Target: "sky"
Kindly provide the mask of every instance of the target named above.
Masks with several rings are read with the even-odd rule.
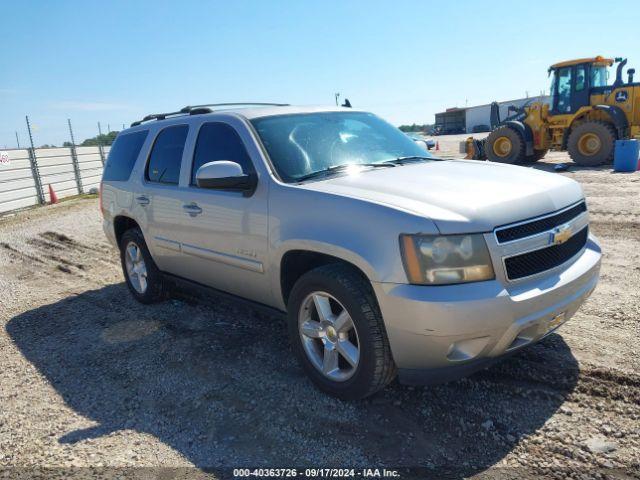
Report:
[[[371,111],[396,124],[433,123],[435,113],[450,107],[482,104],[497,100],[509,100],[548,91],[547,67],[557,61],[599,55],[629,57],[629,66],[640,67],[640,33],[637,0],[597,1],[402,1],[265,0],[189,1],[30,1],[0,0],[0,147],[16,148],[16,130],[23,146],[28,142],[25,114],[32,120],[35,146],[69,141],[67,118],[72,120],[76,142],[97,134],[97,123],[116,131],[147,114],[177,110],[185,105],[238,101],[282,102],[296,104],[335,104],[335,92],[349,99],[354,107]]]

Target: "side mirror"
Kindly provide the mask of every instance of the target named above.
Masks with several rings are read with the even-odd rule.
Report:
[[[196,171],[196,182],[199,188],[220,189],[239,190],[249,194],[253,193],[257,184],[257,176],[254,174],[245,174],[239,164],[235,162],[223,160],[210,162],[204,164]]]

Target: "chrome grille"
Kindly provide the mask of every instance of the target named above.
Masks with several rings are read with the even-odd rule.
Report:
[[[514,280],[534,275],[556,267],[566,262],[576,255],[585,246],[588,236],[588,227],[584,227],[582,230],[575,234],[564,243],[557,245],[553,245],[540,249],[507,258],[504,260],[505,268],[508,279]]]
[[[492,232],[486,235],[487,242],[493,255],[499,258],[503,268],[501,274],[506,282],[514,282],[552,270],[571,260],[584,249],[588,239],[588,213],[584,200],[561,210],[522,221],[498,227]]]
[[[544,217],[527,221],[521,222],[517,224],[504,227],[498,227],[495,231],[496,238],[499,244],[517,240],[550,230],[558,226],[568,222],[587,210],[585,201],[578,204],[556,213],[553,213]]]

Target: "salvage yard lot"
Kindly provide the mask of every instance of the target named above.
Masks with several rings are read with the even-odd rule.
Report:
[[[592,230],[601,240],[604,254],[600,286],[572,320],[542,342],[468,379],[434,387],[410,388],[395,383],[376,396],[360,402],[343,402],[317,392],[291,357],[283,320],[213,296],[205,303],[179,297],[151,307],[135,303],[123,282],[118,256],[103,236],[97,199],[81,199],[23,212],[0,220],[0,467],[120,466],[207,467],[214,476],[229,467],[266,466],[334,466],[455,468],[459,474],[482,477],[557,476],[601,473],[617,479],[640,475],[640,366],[638,341],[640,328],[640,174],[615,174],[608,168],[584,169],[573,167],[564,174],[581,182],[587,195]],[[461,136],[437,137],[444,156],[455,156]],[[565,153],[552,153],[535,167],[552,171],[554,164],[568,160]]]

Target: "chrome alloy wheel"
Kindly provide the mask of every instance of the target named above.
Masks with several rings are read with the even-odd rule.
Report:
[[[140,248],[135,242],[129,242],[126,247],[125,254],[125,263],[127,274],[131,284],[136,291],[141,294],[144,294],[147,289],[147,268]]]
[[[348,380],[355,372],[358,366],[360,358],[360,345],[356,328],[348,312],[341,303],[328,293],[319,291],[309,294],[302,303],[298,317],[298,328],[304,351],[307,357],[318,371],[330,380],[342,382]]]

